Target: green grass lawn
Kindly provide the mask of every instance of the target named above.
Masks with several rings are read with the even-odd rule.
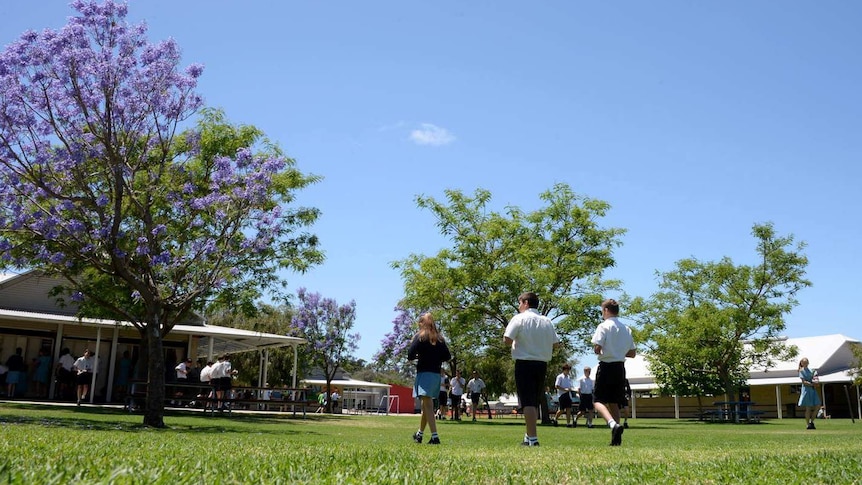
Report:
[[[140,416],[98,407],[67,408],[0,403],[0,484],[95,483],[144,484],[311,483],[478,483],[486,484],[559,483],[828,483],[845,484],[862,482],[862,423],[845,420],[818,420],[818,430],[807,431],[802,420],[768,420],[761,424],[717,424],[665,419],[635,419],[624,435],[622,447],[609,447],[610,433],[606,426],[567,428],[539,427],[540,448],[526,448],[519,445],[525,431],[520,418],[438,423],[442,445],[415,444],[409,437],[418,427],[419,416],[345,416],[309,415],[308,419],[252,415],[214,416],[169,413],[166,417],[167,429],[142,428]]]

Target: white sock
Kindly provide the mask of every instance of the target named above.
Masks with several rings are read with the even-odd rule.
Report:
[[[527,440],[531,443],[536,443],[538,442],[538,438],[537,436],[535,437],[528,437]]]
[[[608,422],[609,428],[613,429],[617,424],[615,420],[611,419]]]

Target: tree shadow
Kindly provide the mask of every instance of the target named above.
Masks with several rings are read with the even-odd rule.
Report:
[[[256,428],[252,432],[276,435],[293,434],[318,434],[309,428],[297,429],[286,428],[282,425],[307,421],[325,421],[333,418],[323,415],[301,417],[264,415],[230,414],[203,415],[198,413],[166,412],[165,417],[168,421],[165,428],[155,428],[146,426],[139,422],[133,422],[129,418],[141,417],[140,413],[130,413],[121,410],[96,406],[53,408],[32,404],[4,405],[6,409],[12,408],[25,411],[44,412],[44,416],[28,416],[4,414],[0,411],[0,425],[32,425],[94,431],[120,431],[132,433],[163,431],[177,433],[204,434],[220,434],[232,432],[240,433],[249,432],[244,425],[271,425],[271,428]],[[170,418],[198,418],[195,423],[184,423],[170,422]],[[119,419],[112,420],[111,416]]]

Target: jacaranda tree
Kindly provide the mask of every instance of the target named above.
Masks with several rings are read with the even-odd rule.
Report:
[[[393,370],[406,379],[415,377],[415,367],[407,359],[407,352],[413,337],[418,330],[418,322],[419,312],[411,311],[400,306],[394,308],[398,315],[392,320],[393,327],[392,331],[384,335],[380,349],[373,357],[375,366],[379,369]]]
[[[162,339],[178,323],[214,295],[231,295],[247,300],[277,283],[280,268],[304,270],[322,259],[315,237],[301,231],[318,217],[315,209],[288,208],[294,192],[317,179],[303,174],[254,128],[228,125],[219,112],[205,112],[197,127],[180,134],[180,124],[200,111],[202,100],[194,91],[203,67],[193,64],[181,71],[179,48],[173,40],[148,43],[145,24],[128,24],[126,4],[78,0],[71,3],[77,12],[60,31],[26,32],[0,55],[0,266],[35,269],[65,278],[67,295],[85,311],[111,315],[135,325],[148,352],[148,393],[144,424],[163,428],[164,359]]]
[[[325,375],[327,396],[331,394],[331,382],[342,363],[349,359],[358,346],[360,334],[348,334],[355,322],[356,312],[356,302],[352,300],[347,304],[339,306],[334,299],[324,298],[318,293],[310,293],[304,288],[300,288],[297,292],[299,303],[295,309],[292,321],[296,334],[308,340],[308,353],[312,364],[321,368]],[[332,399],[327,399],[328,412],[332,412]]]

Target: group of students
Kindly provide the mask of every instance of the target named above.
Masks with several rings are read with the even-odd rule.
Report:
[[[515,381],[520,404],[524,414],[526,433],[521,444],[525,446],[539,446],[537,427],[538,406],[547,371],[547,363],[551,360],[554,349],[560,345],[560,340],[550,319],[538,312],[539,298],[534,292],[525,292],[518,297],[518,313],[510,320],[503,335],[504,343],[510,347],[515,364]],[[595,409],[606,421],[611,431],[611,446],[621,446],[624,429],[621,419],[620,404],[626,402],[626,380],[624,360],[635,356],[636,352],[631,330],[619,320],[619,304],[612,298],[601,303],[602,321],[595,330],[591,341],[599,363],[592,395]],[[430,444],[441,444],[437,429],[433,398],[440,395],[443,362],[451,360],[452,356],[445,340],[437,328],[430,312],[419,317],[419,330],[412,340],[408,349],[408,359],[416,362],[417,373],[412,394],[419,398],[422,410],[419,429],[411,436],[415,442],[422,443],[426,426],[431,432]]]
[[[466,381],[461,375],[461,371],[456,369],[455,376],[450,378],[441,366],[440,373],[440,389],[438,393],[436,419],[446,420],[451,405],[451,419],[460,421],[462,412],[472,416],[472,421],[476,421],[476,412],[480,407],[480,403],[483,398],[486,385],[479,375],[478,371],[473,370],[470,381]],[[470,402],[469,410],[463,396],[466,389]]]
[[[571,366],[567,363],[562,366],[562,372],[556,377],[555,388],[557,392],[556,401],[556,412],[551,421],[554,426],[558,426],[558,420],[563,413],[566,417],[566,427],[576,428],[578,419],[582,417],[586,417],[588,429],[593,427],[594,406],[593,399],[594,380],[590,378],[592,369],[588,365],[584,369],[584,377],[576,381],[570,377]],[[623,419],[623,427],[628,428],[628,414],[621,411],[628,410],[631,391],[627,378],[625,384],[626,401],[618,403]],[[549,390],[545,390],[549,408],[552,408],[553,397]],[[576,388],[574,382],[578,383]]]
[[[587,427],[592,428],[593,414],[594,410],[592,393],[595,382],[590,378],[591,367],[584,367],[584,376],[576,382],[570,375],[571,365],[567,363],[562,366],[562,372],[555,378],[555,389],[557,393],[557,411],[551,421],[554,426],[558,426],[558,421],[561,415],[565,414],[567,427],[577,427],[577,419],[583,415],[587,421]]]
[[[200,371],[200,382],[210,384],[211,389],[206,396],[199,395],[198,398],[207,398],[204,401],[204,410],[208,407],[221,411],[225,409],[225,400],[229,398],[233,386],[231,381],[239,372],[232,368],[229,355],[225,354],[218,357],[216,362],[209,361]]]
[[[15,348],[15,352],[6,359],[5,364],[0,364],[0,378],[5,386],[6,396],[11,399],[27,393],[28,374],[35,389],[35,395],[39,397],[47,397],[48,387],[51,376],[51,359],[47,349],[41,348],[37,357],[33,358],[29,366],[27,365],[23,355],[23,348]]]

